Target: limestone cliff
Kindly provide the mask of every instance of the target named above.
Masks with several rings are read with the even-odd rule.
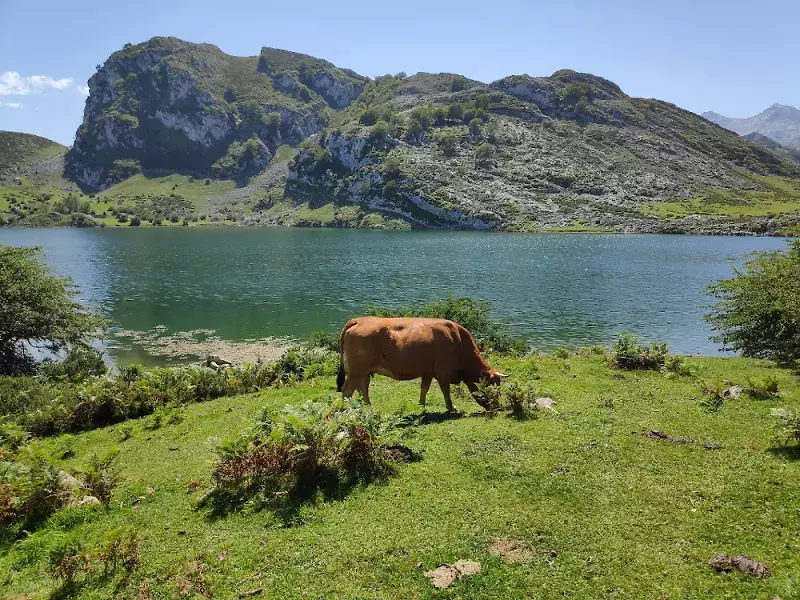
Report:
[[[365,79],[352,72],[340,70],[330,63],[304,55],[264,48],[259,57],[236,57],[227,55],[213,45],[188,43],[174,38],[154,38],[142,44],[129,45],[112,55],[89,80],[90,94],[85,106],[83,123],[78,130],[74,146],[67,157],[67,174],[88,188],[102,189],[142,169],[184,171],[233,178],[256,174],[268,164],[276,148],[282,144],[296,144],[327,125],[329,108],[344,108],[361,92]]]

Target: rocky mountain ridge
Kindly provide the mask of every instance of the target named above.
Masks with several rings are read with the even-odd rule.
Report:
[[[744,118],[738,118],[728,117],[711,111],[703,113],[703,117],[743,136],[754,133],[759,133],[779,143],[786,148],[795,149],[800,149],[800,110],[792,106],[776,103],[755,116]]]
[[[89,81],[90,93],[74,145],[65,155],[65,176],[96,197],[83,224],[123,225],[130,215],[141,223],[222,221],[253,225],[450,228],[508,230],[578,230],[719,233],[787,233],[798,227],[800,208],[800,167],[787,152],[756,139],[749,141],[697,115],[662,101],[629,97],[617,84],[597,76],[562,69],[548,77],[513,75],[488,84],[450,73],[396,74],[371,79],[307,55],[266,47],[255,57],[233,57],[209,44],[196,44],[173,38],[155,38],[114,52]],[[42,215],[49,207],[31,188],[31,202]],[[31,186],[36,186],[36,166],[31,172]]]

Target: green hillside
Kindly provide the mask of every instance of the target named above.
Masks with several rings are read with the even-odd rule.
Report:
[[[259,414],[332,397],[333,377],[323,377],[250,395],[213,400],[151,417],[67,437],[47,438],[35,446],[61,456],[59,467],[75,473],[94,456],[118,447],[120,476],[108,505],[64,509],[14,541],[5,540],[0,555],[0,594],[8,598],[201,598],[523,598],[532,595],[545,598],[795,598],[800,560],[793,532],[800,530],[798,448],[778,435],[772,407],[797,408],[798,378],[757,360],[699,358],[688,361],[693,374],[666,376],[659,372],[620,372],[608,367],[601,356],[557,356],[495,359],[491,363],[554,400],[556,412],[542,409],[530,420],[515,420],[504,412],[489,419],[474,402],[457,396],[458,418],[445,415],[440,391],[432,389],[427,414],[417,408],[418,382],[394,382],[376,376],[371,401],[380,415],[405,415],[384,439],[406,445],[421,456],[415,463],[400,464],[388,479],[276,510],[256,500],[215,513],[203,499],[213,489],[214,441],[250,430]],[[63,547],[92,554],[127,527],[134,532],[139,558],[127,575],[122,563],[104,569],[95,554],[96,571],[77,575],[70,587],[54,579],[53,562]],[[781,398],[764,400],[748,396],[712,402],[702,389],[775,377]],[[719,552],[761,560],[771,571],[771,578],[717,573],[707,562]],[[423,573],[464,558],[479,562],[482,571],[454,583],[450,591],[436,591]],[[670,443],[650,431],[660,431],[685,443]]]

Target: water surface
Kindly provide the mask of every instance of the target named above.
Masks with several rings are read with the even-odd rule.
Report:
[[[170,332],[212,328],[223,339],[236,340],[275,336],[304,336],[316,329],[337,330],[366,303],[389,305],[422,301],[450,294],[467,295],[492,301],[497,317],[511,324],[514,332],[542,350],[609,343],[620,330],[668,342],[675,352],[713,354],[718,351],[702,318],[712,300],[703,293],[709,282],[732,274],[732,265],[742,263],[753,251],[783,248],[787,242],[778,238],[567,234],[520,234],[465,232],[400,232],[274,228],[203,228],[121,229],[0,229],[0,244],[42,245],[47,262],[60,273],[71,276],[81,289],[81,299],[100,307],[123,330],[147,330],[162,324]],[[110,351],[124,362],[130,349],[121,344]]]

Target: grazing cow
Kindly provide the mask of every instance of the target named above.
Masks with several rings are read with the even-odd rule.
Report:
[[[369,387],[371,376],[376,373],[398,380],[409,380],[421,377],[420,404],[424,405],[432,379],[436,379],[443,393],[447,410],[454,411],[450,396],[450,385],[464,382],[472,393],[477,392],[476,382],[499,384],[502,373],[492,370],[479,351],[469,331],[455,322],[443,319],[421,318],[404,318],[358,317],[347,322],[340,336],[340,358],[336,391],[341,391],[344,397],[350,397],[356,389],[360,390],[365,403],[369,404]],[[480,399],[474,396],[479,403],[487,407]],[[345,362],[348,370],[345,380]]]

